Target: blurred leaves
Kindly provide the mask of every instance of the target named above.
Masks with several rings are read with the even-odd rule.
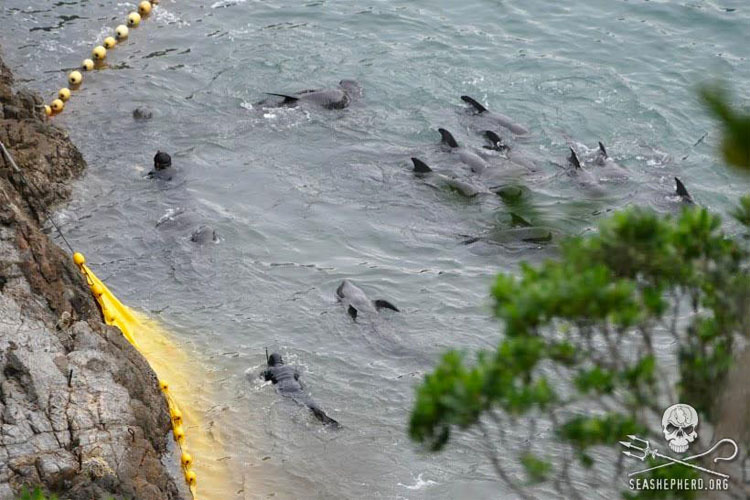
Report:
[[[56,495],[52,495],[48,496],[44,494],[42,490],[38,487],[31,491],[24,487],[18,500],[57,500],[58,497]]]
[[[739,113],[730,106],[728,92],[720,85],[704,86],[700,91],[700,95],[709,110],[722,125],[722,135],[721,150],[724,160],[730,165],[745,169],[750,169],[750,114]]]

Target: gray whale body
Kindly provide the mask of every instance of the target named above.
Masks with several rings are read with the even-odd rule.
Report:
[[[348,280],[344,279],[336,291],[337,299],[344,304],[347,309],[347,313],[355,320],[360,312],[371,313],[375,313],[384,308],[399,312],[399,309],[391,303],[382,299],[370,300],[363,290],[353,284]]]
[[[284,98],[280,106],[294,106],[300,103],[306,103],[319,106],[328,109],[344,109],[348,107],[354,98],[361,96],[362,92],[360,85],[355,80],[341,80],[338,87],[332,88],[305,90],[292,94],[268,93],[268,95]]]

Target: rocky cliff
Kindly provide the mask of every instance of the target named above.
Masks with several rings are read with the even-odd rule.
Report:
[[[100,311],[71,257],[56,246],[44,232],[47,209],[68,199],[71,181],[82,174],[86,167],[82,156],[63,131],[50,124],[43,115],[41,98],[25,90],[14,92],[11,72],[0,62],[0,139],[8,148],[31,185],[27,185],[0,154],[0,499],[13,499],[23,486],[41,486],[65,499],[133,498],[147,500],[180,499],[177,486],[162,462],[167,451],[170,428],[169,414],[152,370],[116,329],[102,324]]]

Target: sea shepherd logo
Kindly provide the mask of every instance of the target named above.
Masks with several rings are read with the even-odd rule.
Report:
[[[662,453],[656,448],[652,447],[650,442],[635,435],[627,435],[629,441],[620,441],[621,445],[628,449],[622,454],[643,462],[648,458],[664,460],[658,465],[628,473],[630,490],[728,490],[729,475],[696,465],[695,460],[711,454],[723,445],[729,445],[731,453],[713,458],[712,463],[733,460],[738,454],[738,446],[734,440],[727,438],[721,439],[705,451],[685,457],[678,458]],[[699,419],[696,410],[690,405],[679,403],[666,408],[662,418],[662,431],[669,449],[676,454],[685,454],[698,436]],[[646,474],[652,471],[669,467],[675,464],[680,464],[701,472],[700,477],[696,479],[658,478]]]

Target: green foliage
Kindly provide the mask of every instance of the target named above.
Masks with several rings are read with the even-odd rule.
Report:
[[[737,112],[730,106],[727,91],[720,86],[703,87],[700,93],[703,100],[712,113],[720,122],[723,128],[723,139],[721,145],[721,150],[724,159],[728,164],[745,169],[750,169],[750,115]]]
[[[55,495],[46,496],[41,489],[42,488],[36,487],[33,491],[29,491],[25,486],[22,491],[20,497],[16,500],[57,500],[58,497]]]
[[[750,277],[744,263],[750,262],[747,246],[723,234],[720,219],[703,208],[690,208],[673,217],[636,209],[618,213],[602,223],[596,236],[569,239],[562,244],[560,258],[536,266],[522,265],[519,276],[499,275],[493,288],[496,315],[505,326],[505,336],[494,352],[481,352],[474,364],[468,364],[463,354],[448,352],[434,373],[427,375],[418,391],[409,426],[410,437],[435,452],[448,444],[453,426],[463,429],[482,424],[483,416],[533,419],[569,405],[580,404],[579,409],[551,422],[556,440],[572,449],[581,467],[591,467],[590,447],[613,446],[630,434],[648,436],[643,409],[660,400],[659,395],[678,393],[679,401],[693,405],[705,419],[712,420],[713,400],[731,365],[733,347],[739,336],[747,336],[745,313],[750,295]],[[667,383],[660,373],[653,346],[658,335],[672,335],[677,344],[679,381]],[[526,450],[517,455],[531,483],[544,480],[552,469],[551,464],[537,459]],[[658,474],[668,475],[688,473],[681,467],[658,468]],[[680,306],[692,309],[689,324],[678,321]],[[561,374],[552,384],[548,378],[552,366]],[[601,406],[605,398],[612,401],[611,407]],[[587,406],[601,409],[582,413]]]
[[[520,458],[522,464],[526,472],[530,484],[542,482],[546,480],[553,466],[547,461],[538,458],[531,453],[525,453]]]

